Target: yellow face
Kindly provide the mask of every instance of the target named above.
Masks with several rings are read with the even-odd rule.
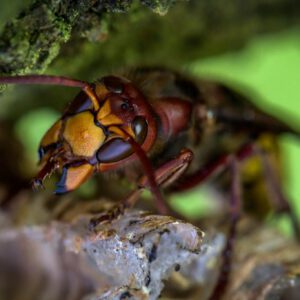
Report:
[[[77,156],[92,157],[101,146],[103,145],[107,138],[104,131],[104,126],[107,132],[110,132],[110,140],[116,134],[122,136],[122,130],[124,130],[130,135],[134,137],[134,134],[131,128],[123,124],[122,120],[112,113],[109,98],[99,110],[95,117],[90,111],[84,111],[71,117],[66,120],[63,136],[65,140],[69,145],[73,154]],[[95,124],[95,118],[97,123],[103,125],[100,127]]]
[[[90,157],[94,155],[95,153],[105,141],[105,135],[102,128],[95,125],[94,119],[94,115],[89,111],[84,111],[69,118],[66,122],[63,134],[64,139],[69,145],[74,155],[77,156]]]

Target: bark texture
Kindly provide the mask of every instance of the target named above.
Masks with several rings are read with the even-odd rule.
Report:
[[[225,244],[225,234],[208,228],[205,233],[193,225],[165,216],[159,216],[139,211],[130,211],[117,220],[99,225],[95,231],[88,230],[89,217],[81,216],[69,223],[53,222],[47,225],[12,227],[7,218],[0,214],[0,223],[2,227],[0,234],[0,300],[28,299],[32,300],[39,299],[99,300],[118,299],[155,300],[161,296],[165,299],[190,299],[205,300],[209,298],[215,286],[222,258],[221,254]],[[270,229],[244,219],[239,225],[239,234],[236,241],[228,289],[221,299],[237,299],[249,300],[260,299],[282,299],[297,300],[300,292],[300,248],[298,244]]]

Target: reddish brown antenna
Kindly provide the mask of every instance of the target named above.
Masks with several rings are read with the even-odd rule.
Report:
[[[121,129],[125,136],[126,136],[126,140],[130,143],[134,150],[141,163],[147,177],[148,177],[149,185],[150,190],[154,196],[154,198],[156,201],[157,209],[158,209],[160,213],[167,215],[169,212],[169,210],[165,203],[155,178],[154,171],[150,161],[145,152],[142,148],[127,132],[122,129]]]
[[[99,104],[97,96],[93,90],[90,84],[84,81],[73,79],[66,77],[61,76],[41,75],[26,75],[22,76],[14,76],[0,77],[0,84],[22,84],[53,85],[72,87],[77,87],[82,89],[90,98],[96,111],[99,109]]]

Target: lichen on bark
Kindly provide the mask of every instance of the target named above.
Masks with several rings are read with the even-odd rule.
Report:
[[[133,1],[95,1],[91,0],[73,1],[68,1],[52,0],[42,1],[38,0],[20,13],[19,16],[6,24],[0,38],[0,72],[3,74],[25,74],[31,72],[43,72],[49,64],[58,54],[61,45],[70,39],[72,31],[81,22],[91,23],[93,15],[98,15],[99,19],[106,13],[127,12]],[[155,11],[160,11],[159,6],[149,3],[149,6]],[[167,4],[163,7],[166,11]]]

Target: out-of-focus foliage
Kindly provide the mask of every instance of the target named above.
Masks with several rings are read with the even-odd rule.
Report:
[[[194,70],[203,74],[214,76],[216,78],[220,78],[242,84],[249,90],[251,95],[251,88],[257,97],[253,97],[253,101],[274,115],[292,125],[300,131],[299,105],[300,95],[300,48],[299,29],[297,30],[285,32],[275,35],[261,38],[253,42],[243,51],[234,55],[225,55],[214,60],[208,59],[195,64]],[[299,197],[300,193],[299,178],[300,154],[300,143],[296,137],[286,136],[281,139],[283,162],[284,181],[283,184],[285,190],[300,215],[300,204]]]
[[[299,29],[296,29],[272,35],[259,37],[250,42],[246,48],[240,51],[199,60],[189,65],[188,69],[198,76],[214,78],[226,82],[243,90],[248,94],[251,99],[261,107],[300,130],[299,110],[298,109],[300,97],[300,48]],[[283,161],[284,181],[283,185],[288,195],[294,203],[299,214],[300,214],[300,203],[299,199],[300,191],[299,181],[300,153],[300,144],[295,137],[290,136],[286,136],[281,139],[281,144],[283,152]],[[176,197],[176,202],[181,210],[186,210],[188,214],[197,214],[197,207],[202,206],[199,202],[197,195],[199,191],[198,189],[192,197],[193,201],[180,202],[180,196]],[[211,207],[211,203],[205,205]]]

